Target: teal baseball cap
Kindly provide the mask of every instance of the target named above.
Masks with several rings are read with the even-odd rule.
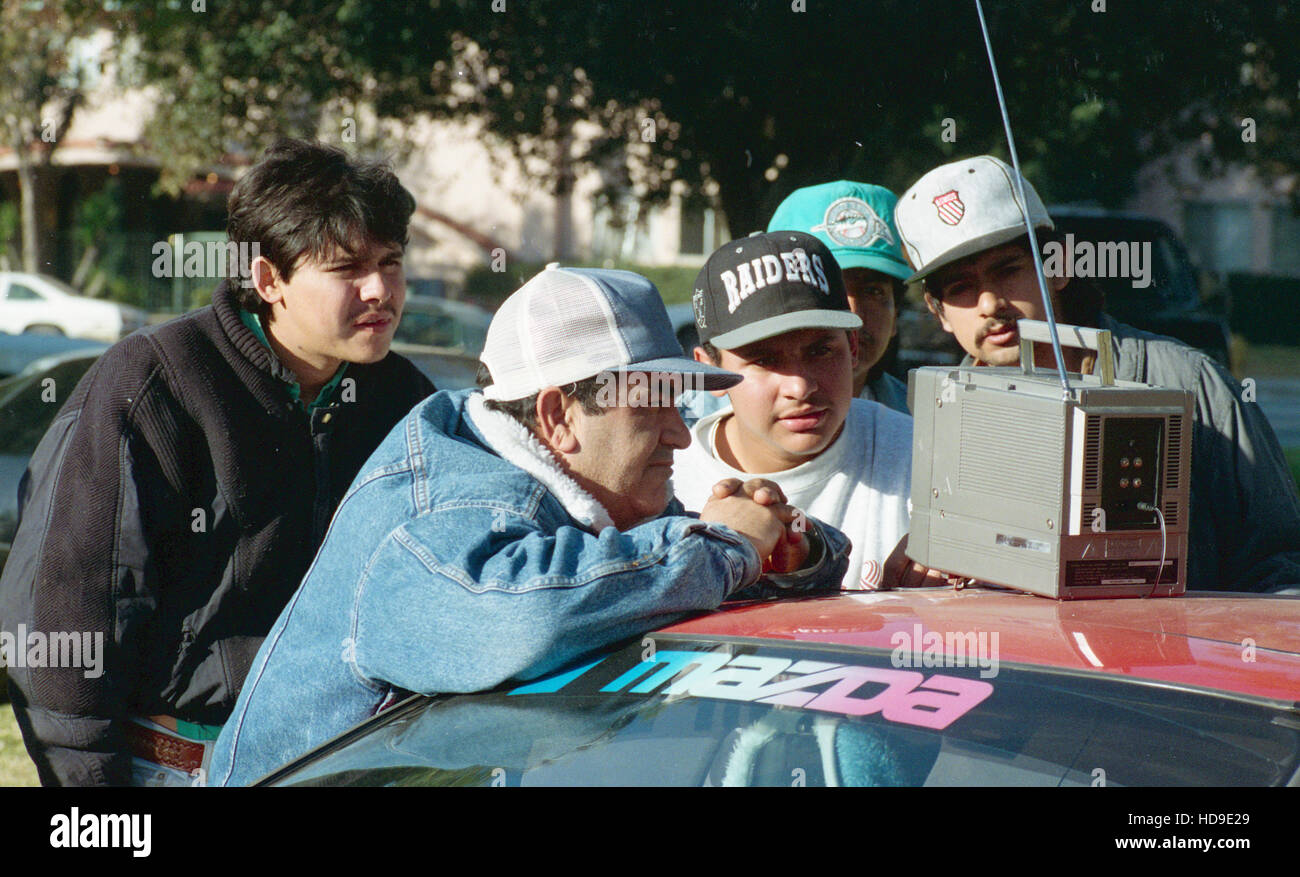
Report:
[[[767,227],[768,232],[789,230],[810,233],[826,244],[842,269],[868,268],[905,281],[913,272],[901,251],[893,214],[898,198],[889,189],[871,184],[840,180],[834,182],[796,189],[778,206]]]

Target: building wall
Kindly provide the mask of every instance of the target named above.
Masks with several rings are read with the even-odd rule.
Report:
[[[653,265],[698,265],[726,236],[725,223],[709,209],[702,221],[705,249],[683,253],[681,228],[683,207],[679,191],[663,207],[644,207],[630,196],[617,205],[602,205],[596,196],[603,184],[599,173],[591,169],[578,173],[566,211],[545,180],[529,175],[507,146],[493,143],[478,121],[438,122],[422,121],[409,127],[405,135],[418,144],[398,168],[400,178],[416,197],[418,203],[447,216],[499,244],[511,258],[534,263],[550,261],[613,261]],[[412,274],[459,273],[476,266],[491,263],[492,250],[457,233],[445,223],[418,218],[407,263]],[[569,224],[568,249],[558,246],[557,231],[566,220]],[[552,168],[533,168],[544,174]]]
[[[1266,182],[1250,167],[1230,166],[1220,175],[1210,178],[1202,177],[1197,166],[1196,147],[1189,147],[1146,166],[1138,176],[1137,193],[1130,203],[1130,209],[1160,217],[1173,225],[1202,266],[1214,271],[1262,274],[1300,277],[1300,219],[1291,214],[1289,195],[1296,182],[1294,176]]]

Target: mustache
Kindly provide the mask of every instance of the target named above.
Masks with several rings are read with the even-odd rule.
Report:
[[[978,332],[978,341],[983,341],[989,334],[996,334],[1007,330],[1008,328],[1013,329],[1017,328],[1018,315],[1004,314],[1006,315],[997,315],[985,322],[980,328]]]
[[[353,322],[363,321],[373,317],[384,316],[390,316],[397,319],[397,310],[392,305],[385,305],[377,309],[369,309],[359,313],[353,318]]]

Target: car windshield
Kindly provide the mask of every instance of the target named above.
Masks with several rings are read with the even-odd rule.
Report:
[[[802,644],[708,643],[660,635],[580,668],[502,692],[417,700],[377,718],[271,779],[282,785],[591,785],[783,786],[798,785],[1283,785],[1296,774],[1300,734],[1294,722],[1277,721],[1281,706],[1079,672],[1068,673],[1004,665],[987,681],[973,668],[899,669],[886,652]]]

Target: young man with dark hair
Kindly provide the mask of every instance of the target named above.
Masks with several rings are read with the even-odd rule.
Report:
[[[238,272],[248,286],[226,280],[215,290],[211,306],[122,340],[101,358],[71,394],[32,458],[21,492],[22,519],[0,585],[0,611],[6,628],[48,638],[71,633],[103,648],[97,673],[55,662],[9,670],[14,711],[42,783],[71,785],[196,784],[262,639],[307,570],[342,493],[392,426],[435,388],[389,346],[404,304],[403,252],[414,201],[387,166],[356,162],[334,147],[288,139],[272,146],[237,184],[230,198],[229,242],[256,253]]]
[[[464,693],[536,678],[603,648],[743,594],[835,589],[848,563],[845,536],[810,519],[796,532],[794,511],[774,483],[719,484],[694,516],[672,498],[673,451],[690,440],[674,404],[673,387],[688,379],[710,389],[732,386],[740,376],[684,358],[658,292],[651,282],[632,272],[552,266],[507,298],[492,320],[482,358],[487,370],[484,390],[438,393],[412,411],[381,445],[344,499],[314,566],[266,639],[212,758],[213,784],[246,784],[336,736],[406,694]]]
[[[852,396],[876,402],[908,415],[906,384],[888,372],[891,348],[896,348],[897,316],[902,307],[906,287],[902,280],[912,273],[899,249],[893,215],[897,197],[887,189],[870,184],[842,180],[795,190],[777,208],[768,224],[767,233],[785,230],[804,232],[823,242],[839,266],[850,310],[862,322],[857,331],[857,354],[852,373]],[[692,392],[683,397],[683,413],[690,424],[727,406],[727,398]],[[702,347],[716,362],[716,350],[706,343]]]
[[[753,235],[728,243],[710,256],[695,283],[694,305],[701,343],[695,359],[744,375],[744,382],[725,390],[731,405],[702,418],[692,428],[692,444],[677,453],[677,496],[687,507],[696,507],[718,479],[763,477],[780,485],[791,503],[845,532],[852,542],[851,567],[841,587],[849,590],[886,588],[898,580],[886,577],[886,563],[907,531],[911,457],[911,417],[874,402],[853,397],[853,381],[862,320],[850,310],[839,266],[824,242],[806,232],[784,231]]]
[[[1047,281],[1057,318],[1111,331],[1116,379],[1191,390],[1194,394],[1194,417],[1190,531],[1187,588],[1194,590],[1266,591],[1300,585],[1300,500],[1272,429],[1256,403],[1242,401],[1235,381],[1212,358],[1178,341],[1122,325],[1101,310],[1101,299],[1093,285],[1049,270]],[[969,354],[968,364],[1003,366],[1020,364],[1018,319],[1046,319],[1024,216],[1041,236],[1054,226],[1032,185],[1023,180],[1025,201],[1017,197],[1015,169],[988,155],[942,165],[923,176],[901,198],[895,216],[905,252],[916,271],[910,279],[924,281],[928,308]],[[1067,370],[1090,374],[1094,355],[1074,348],[1062,348]],[[1035,365],[1055,369],[1055,358],[1048,345],[1036,346]]]

